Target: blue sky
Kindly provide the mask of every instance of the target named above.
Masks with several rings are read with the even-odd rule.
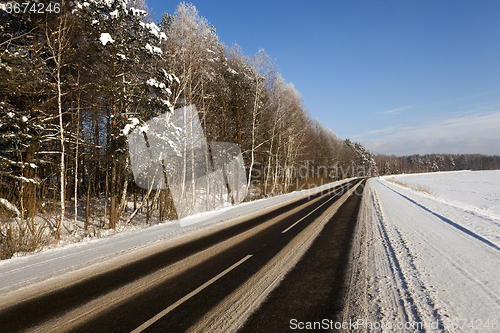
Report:
[[[340,137],[360,142],[373,152],[400,155],[435,153],[469,153],[500,154],[500,1],[418,0],[369,0],[235,1],[192,1],[202,15],[216,28],[220,41],[228,45],[239,43],[245,55],[253,55],[262,47],[276,62],[281,74],[287,82],[292,82],[301,94],[312,118],[317,118]],[[178,2],[148,0],[148,4],[158,19],[163,12],[174,13]]]

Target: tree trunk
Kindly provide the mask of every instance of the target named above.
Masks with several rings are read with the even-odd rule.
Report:
[[[87,234],[89,221],[90,207],[90,196],[91,180],[89,180],[88,188],[87,189],[86,208],[86,215],[84,228],[85,232],[85,234]]]
[[[47,25],[46,30],[47,43],[52,55],[53,60],[56,68],[56,75],[55,75],[57,91],[57,100],[60,136],[61,152],[61,157],[59,173],[60,183],[60,217],[55,230],[55,236],[58,240],[60,237],[60,230],[64,220],[65,214],[65,194],[66,196],[65,187],[66,184],[65,179],[65,139],[63,119],[62,100],[62,85],[61,78],[62,58],[62,54],[67,42],[69,29],[67,19],[63,17],[59,17],[59,25],[56,33],[49,33]],[[51,42],[55,35],[57,39],[55,43]]]
[[[77,99],[77,125],[76,140],[75,163],[75,169],[74,174],[75,172],[74,181],[74,224],[73,228],[75,228],[77,224],[78,208],[78,180],[79,182],[78,173],[78,162],[79,144],[80,112],[80,94],[79,92]],[[77,85],[79,85],[79,72],[78,75]],[[69,232],[72,232],[71,228]]]

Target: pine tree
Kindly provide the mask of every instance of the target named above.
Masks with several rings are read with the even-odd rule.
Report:
[[[36,185],[39,184],[37,177],[37,171],[42,167],[41,156],[36,153],[43,142],[42,135],[46,137],[51,133],[51,123],[46,121],[47,114],[43,110],[48,107],[45,103],[51,98],[48,94],[50,69],[46,62],[41,21],[32,19],[27,14],[14,12],[10,14],[2,11],[0,18],[0,147],[0,175],[5,181],[1,181],[0,197],[7,197],[21,208],[21,214],[23,218],[33,217],[35,213],[35,201]]]
[[[123,130],[129,119],[138,116],[144,120],[174,109],[169,100],[171,93],[169,86],[173,81],[178,81],[177,77],[167,72],[164,68],[160,68],[163,52],[160,46],[161,41],[166,40],[166,36],[154,23],[145,21],[147,11],[132,7],[127,0],[114,0],[112,1],[89,1],[79,6],[83,20],[91,28],[87,37],[93,53],[101,55],[92,62],[92,67],[99,71],[100,79],[96,84],[96,88],[105,97],[103,102],[106,106],[106,117],[108,124],[108,139],[107,150],[108,162],[110,166],[110,228],[115,228],[118,219],[117,186],[119,174],[118,165],[123,164],[126,157],[126,151]]]

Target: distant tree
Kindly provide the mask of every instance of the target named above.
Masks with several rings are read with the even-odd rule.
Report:
[[[362,168],[364,176],[370,176],[372,172],[377,173],[376,168],[377,165],[374,159],[374,154],[369,151],[361,144],[357,142],[353,143],[348,139],[346,139],[346,145],[352,149],[356,154],[358,158],[357,166]]]
[[[499,156],[490,156],[478,154],[432,154],[422,155],[417,154],[408,156],[395,157],[394,155],[390,156],[382,154],[378,154],[375,159],[378,164],[386,163],[388,161],[395,166],[391,170],[392,174],[403,173],[427,172],[462,170],[490,170],[499,169],[500,165],[498,162]],[[384,174],[387,170],[384,167]]]

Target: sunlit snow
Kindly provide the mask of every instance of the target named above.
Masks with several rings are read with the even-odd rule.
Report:
[[[354,258],[355,266],[362,267],[362,277],[350,290],[352,299],[366,299],[353,309],[354,315],[372,322],[385,322],[394,325],[401,322],[437,323],[442,332],[447,327],[461,328],[453,331],[475,331],[480,329],[478,319],[485,325],[488,320],[490,326],[499,320],[500,306],[500,285],[498,277],[500,270],[500,171],[469,171],[389,176],[369,179],[364,192],[359,239],[365,239],[366,243],[359,246]],[[402,186],[386,180],[392,178],[406,186]],[[431,193],[422,192],[422,188]]]
[[[114,41],[110,35],[109,33],[101,33],[100,40],[103,45],[106,45],[108,42],[113,43]]]

